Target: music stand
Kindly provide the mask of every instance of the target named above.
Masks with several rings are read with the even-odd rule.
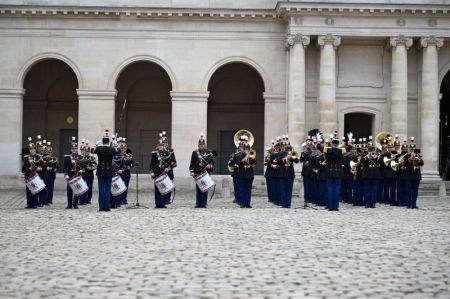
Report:
[[[135,170],[136,168],[135,174],[136,172],[136,202],[132,205],[127,207],[127,209],[134,209],[143,208],[148,209],[148,207],[141,205],[140,206],[139,199],[139,193],[138,186],[139,188],[138,181],[138,174],[139,162],[136,162],[135,165]]]

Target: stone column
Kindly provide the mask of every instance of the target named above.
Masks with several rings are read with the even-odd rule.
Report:
[[[423,172],[424,176],[429,176],[437,178],[438,174],[439,148],[439,108],[438,55],[437,50],[443,46],[443,38],[438,38],[434,36],[428,37],[421,37],[419,46],[423,48],[422,71],[422,94],[420,116],[421,114],[421,145],[420,143],[421,152],[424,158],[424,163]]]
[[[319,92],[319,128],[323,133],[330,134],[337,130],[336,92],[336,55],[335,51],[341,42],[340,36],[336,36],[329,34],[318,37],[318,44],[321,48],[320,53],[320,69]]]
[[[112,135],[115,133],[115,99],[117,94],[117,90],[102,90],[78,89],[77,92],[79,101],[78,134],[79,139],[83,138],[89,140],[91,145],[102,138],[105,129],[109,129]]]
[[[265,105],[264,110],[264,147],[270,146],[272,139],[275,139],[276,136],[286,133],[287,123],[283,121],[286,117],[286,96],[282,94],[263,93],[263,96]],[[297,147],[297,151],[299,150]]]
[[[290,142],[298,152],[300,149],[300,145],[305,141],[305,49],[310,43],[310,37],[299,34],[294,35],[290,34],[287,38],[286,45],[289,52],[289,65],[288,88],[287,115],[287,125]]]
[[[174,170],[176,177],[189,177],[189,167],[192,150],[196,149],[198,146],[198,139],[200,134],[203,133],[208,143],[207,132],[207,100],[210,92],[175,92],[171,91],[172,103],[172,126],[171,130],[172,142],[171,146],[175,151],[178,166]]]
[[[391,82],[391,133],[399,135],[400,140],[407,136],[407,102],[408,98],[407,81],[407,51],[412,44],[412,38],[402,36],[390,38],[390,45],[392,48],[392,59]]]
[[[0,160],[1,165],[0,170],[0,175],[13,175],[17,176],[21,171],[21,159],[23,136],[22,137],[23,117],[23,97],[26,90],[19,88],[21,89],[0,89],[0,151],[2,154]]]

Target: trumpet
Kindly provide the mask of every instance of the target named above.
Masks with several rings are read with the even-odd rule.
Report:
[[[383,159],[383,163],[384,163],[386,167],[390,167],[389,166],[391,163],[391,161],[394,161],[397,157],[399,154],[394,154],[396,155],[391,155],[391,158],[385,157]]]
[[[392,170],[396,171],[400,170],[403,166],[405,162],[405,156],[409,154],[405,154],[399,157],[398,162],[393,161],[392,160],[390,165],[392,169]]]

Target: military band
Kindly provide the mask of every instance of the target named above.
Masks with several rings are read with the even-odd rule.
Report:
[[[413,137],[399,141],[399,137],[388,132],[380,132],[373,140],[372,136],[355,139],[351,133],[339,139],[337,131],[325,140],[322,134],[316,129],[308,132],[308,138],[302,145],[303,150],[299,156],[291,144],[288,135],[281,135],[275,138],[267,149],[264,161],[268,201],[283,208],[291,208],[295,177],[294,164],[302,163],[301,172],[305,202],[324,207],[331,211],[339,211],[339,202],[375,209],[377,203],[406,207],[412,209],[417,208],[417,199],[421,176],[421,168],[424,164],[422,157]],[[99,211],[107,211],[127,203],[127,192],[134,163],[133,156],[127,146],[125,137],[112,140],[107,129],[102,139],[97,142],[95,148],[91,148],[87,140],[82,140],[79,153],[76,138],[72,137],[70,154],[64,156],[63,166],[64,176],[67,182],[67,209],[77,209],[79,205],[91,204],[94,175],[95,170],[99,181]],[[28,137],[28,146],[29,154],[23,156],[22,172],[26,183],[27,208],[36,208],[53,203],[53,198],[56,173],[59,169],[58,159],[53,155],[52,142],[43,140],[39,134],[35,143]],[[233,178],[234,200],[241,208],[251,208],[251,195],[256,163],[256,152],[252,147],[255,141],[251,131],[241,130],[234,135],[236,150],[231,156],[228,162],[228,169]],[[155,208],[165,208],[170,202],[175,190],[173,169],[177,166],[174,150],[169,147],[166,132],[160,132],[157,147],[151,154],[149,171],[151,178],[155,180]],[[189,172],[196,182],[196,208],[207,208],[209,194],[215,184],[210,176],[214,169],[216,153],[206,147],[206,140],[202,133],[198,141],[198,148],[192,152]],[[124,191],[113,196],[111,192],[111,181],[114,176],[120,177],[125,185]]]

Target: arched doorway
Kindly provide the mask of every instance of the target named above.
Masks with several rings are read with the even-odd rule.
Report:
[[[445,75],[441,84],[440,93],[442,94],[442,98],[440,102],[440,155],[439,172],[444,180],[450,180],[450,140],[450,71]]]
[[[265,89],[263,80],[258,72],[251,67],[243,63],[229,63],[219,68],[213,75],[210,80],[208,85],[209,95],[208,103],[207,130],[208,147],[218,151],[218,156],[216,160],[216,173],[221,174],[228,174],[227,165],[228,160],[235,147],[233,141],[233,137],[236,131],[240,129],[245,129],[249,130],[254,134],[255,142],[253,146],[257,153],[258,166],[255,170],[255,174],[262,174],[263,170],[264,140],[264,106],[263,93]]]
[[[119,136],[126,137],[128,145],[134,155],[135,161],[139,161],[142,164],[141,171],[147,170],[151,153],[155,149],[159,131],[166,131],[170,140],[171,118],[171,106],[170,93],[172,86],[170,78],[164,69],[155,63],[147,61],[139,61],[129,65],[122,71],[117,80],[116,84],[116,88],[118,92],[116,104],[116,124],[115,126]],[[125,109],[123,109],[125,100],[126,99]]]
[[[23,145],[23,152],[26,152],[26,141],[27,137],[32,137],[34,141],[39,133],[45,139],[52,142],[54,153],[61,161],[64,154],[70,153],[70,140],[72,136],[77,136],[78,128],[78,104],[77,95],[78,81],[76,75],[70,66],[58,59],[46,59],[36,63],[28,72],[24,79],[24,86],[25,92],[23,104],[23,120],[22,135],[24,140]]]
[[[360,138],[367,138],[373,134],[374,119],[374,115],[366,113],[346,113],[344,119],[344,132],[346,137],[349,132],[353,133],[353,137],[357,140]]]

